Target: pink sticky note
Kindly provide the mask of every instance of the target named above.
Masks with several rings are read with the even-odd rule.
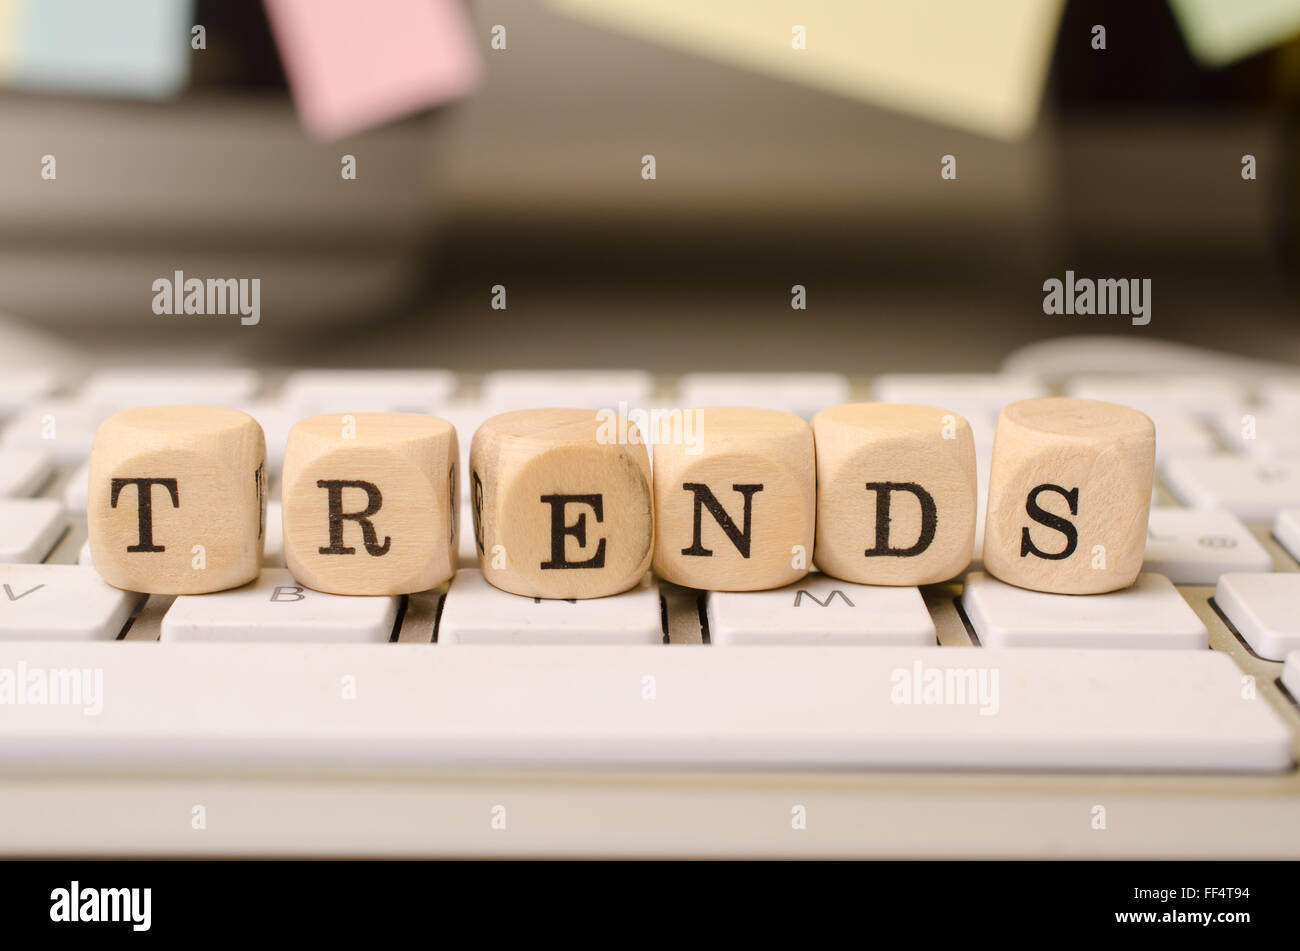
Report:
[[[458,98],[476,87],[481,67],[462,0],[264,0],[302,123],[315,137],[336,138]]]

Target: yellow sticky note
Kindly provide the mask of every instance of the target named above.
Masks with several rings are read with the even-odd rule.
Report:
[[[0,83],[4,83],[13,72],[14,53],[18,29],[19,0],[0,0]]]
[[[553,7],[565,14],[747,68],[883,105],[932,120],[1010,139],[1027,131],[1035,119],[1064,0],[826,0],[810,5],[774,0],[551,0]]]

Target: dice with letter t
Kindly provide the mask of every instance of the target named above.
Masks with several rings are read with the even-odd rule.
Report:
[[[723,591],[744,591],[777,588],[801,579],[809,569],[814,541],[815,482],[813,433],[806,421],[789,413],[754,408],[709,408],[674,411],[658,419],[654,473],[656,520],[655,572],[661,577],[683,586]]]
[[[291,428],[285,452],[282,485],[282,524],[286,566],[300,583],[322,592],[347,595],[391,595],[415,593],[439,586],[455,574],[458,515],[456,430],[450,423],[432,416],[398,413],[360,413],[308,417]]]
[[[486,420],[475,433],[471,448],[470,493],[478,559],[485,579],[497,587],[516,594],[545,599],[584,599],[616,594],[637,585],[648,570],[652,554],[653,518],[650,466],[646,447],[637,426],[611,412],[576,409],[540,409],[503,413]]]
[[[1070,398],[1041,398],[1012,403],[1001,410],[995,435],[983,553],[986,571],[1005,582],[1029,589],[1065,594],[1103,593],[1127,587],[1137,579],[1144,557],[1154,469],[1155,431],[1149,418],[1135,409],[1099,401]]]
[[[91,557],[96,570],[110,584],[127,590],[163,594],[203,594],[239,586],[254,580],[259,573],[265,539],[266,492],[265,437],[255,419],[235,410],[204,406],[162,406],[125,410],[107,418],[97,430],[89,464],[87,519]]]
[[[817,535],[815,556],[819,570],[854,583],[908,586],[935,583],[953,578],[968,567],[973,547],[977,507],[976,459],[971,428],[962,417],[942,409],[905,404],[857,403],[826,408],[813,419],[817,461]]]

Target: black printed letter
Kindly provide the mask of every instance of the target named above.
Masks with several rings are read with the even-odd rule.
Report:
[[[551,560],[540,564],[542,569],[603,568],[605,563],[606,538],[601,538],[593,558],[583,562],[570,562],[565,559],[565,537],[572,534],[580,547],[586,547],[586,513],[580,513],[572,526],[565,525],[565,506],[570,503],[583,504],[591,507],[597,524],[603,521],[603,498],[601,494],[555,495],[541,496],[540,501],[551,506]]]
[[[747,559],[750,555],[752,496],[763,489],[763,484],[743,485],[732,485],[733,490],[743,495],[743,530],[737,530],[735,523],[723,508],[707,485],[694,483],[683,483],[683,489],[694,493],[694,510],[693,543],[689,548],[682,549],[682,555],[713,556],[713,551],[702,546],[702,509],[706,508],[742,556]]]
[[[1028,527],[1022,527],[1022,537],[1021,558],[1031,554],[1041,558],[1052,560],[1060,560],[1068,558],[1075,552],[1077,545],[1077,529],[1069,520],[1046,511],[1039,505],[1037,499],[1039,494],[1045,491],[1051,491],[1059,494],[1066,499],[1070,514],[1077,515],[1079,488],[1068,490],[1055,484],[1044,484],[1036,487],[1028,494],[1026,505],[1026,511],[1031,518],[1048,527],[1059,531],[1066,536],[1066,545],[1062,551],[1054,554],[1043,552],[1033,544]]]
[[[320,554],[334,554],[349,555],[357,553],[355,548],[345,546],[343,542],[343,519],[357,520],[362,532],[364,545],[368,554],[372,556],[381,556],[389,552],[391,537],[386,536],[381,547],[377,542],[377,533],[369,518],[382,507],[382,496],[377,486],[370,482],[355,480],[317,480],[317,486],[328,490],[329,536],[331,545],[317,549]],[[360,488],[367,494],[367,507],[360,512],[348,513],[342,512],[342,492],[343,488]]]
[[[875,547],[864,551],[865,556],[884,555],[902,557],[918,556],[929,547],[935,536],[937,525],[936,505],[932,496],[917,483],[872,482],[866,484],[866,488],[877,493]],[[894,490],[906,491],[915,495],[920,505],[921,525],[917,542],[908,548],[890,548],[891,495]]]
[[[485,551],[483,538],[482,517],[482,512],[484,501],[484,491],[482,481],[477,471],[471,471],[471,496],[472,518],[476,547],[480,553]]]
[[[152,535],[152,485],[161,485],[167,488],[175,509],[179,507],[177,478],[112,478],[111,483],[110,507],[116,508],[121,490],[128,485],[137,486],[138,506],[138,544],[128,546],[126,552],[164,552],[165,546],[154,546]]]

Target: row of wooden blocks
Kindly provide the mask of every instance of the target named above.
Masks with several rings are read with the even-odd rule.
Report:
[[[812,568],[853,583],[924,585],[958,577],[971,562],[977,517],[977,475],[972,429],[963,417],[937,407],[858,402],[825,409],[809,423],[791,414],[751,408],[708,408],[665,413],[654,422],[653,471],[645,440],[633,422],[603,411],[546,408],[506,413],[487,420],[473,436],[468,477],[478,561],[486,579],[505,591],[538,598],[589,598],[616,594],[637,584],[649,569],[668,581],[699,589],[737,591],[777,588],[797,581]],[[183,594],[214,592],[254,581],[262,561],[267,500],[264,434],[244,412],[212,407],[175,406],[131,409],[108,418],[97,432],[90,462],[88,524],[93,565],[110,584],[132,591]],[[300,583],[327,593],[390,595],[428,590],[456,573],[459,488],[457,433],[448,422],[423,414],[355,414],[304,418],[288,434],[281,487],[285,564]],[[1012,585],[1060,593],[1101,593],[1132,585],[1143,563],[1154,464],[1155,430],[1147,416],[1127,407],[1084,399],[1044,398],[1011,403],[999,415],[994,443],[983,551],[984,569]]]

